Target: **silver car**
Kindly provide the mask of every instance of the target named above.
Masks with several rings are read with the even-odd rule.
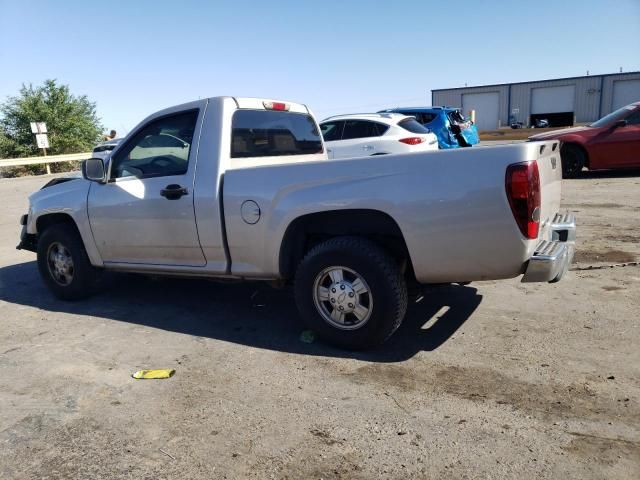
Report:
[[[119,145],[123,138],[115,138],[110,140],[102,142],[95,147],[92,152],[92,158],[100,158],[106,160],[112,151]]]

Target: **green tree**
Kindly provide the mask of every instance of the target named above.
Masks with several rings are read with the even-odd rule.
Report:
[[[8,97],[4,103],[0,105],[0,158],[14,158],[41,155],[30,127],[30,122],[45,122],[47,125],[50,147],[47,154],[77,153],[91,150],[100,139],[102,126],[96,114],[96,105],[85,96],[74,96],[67,85],[58,85],[55,80],[46,80],[42,86],[23,85],[16,97]]]

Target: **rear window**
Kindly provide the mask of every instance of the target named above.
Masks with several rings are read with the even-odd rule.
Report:
[[[315,122],[312,117],[306,114],[265,110],[239,110],[234,113],[232,123],[232,134],[231,157],[237,158],[277,156],[315,154],[323,152],[321,137]]]
[[[413,118],[402,119],[398,124],[398,126],[412,133],[421,134],[425,134],[429,133],[429,130]]]
[[[448,116],[451,122],[456,123],[465,123],[467,120],[462,113],[458,110],[455,110],[448,113]]]

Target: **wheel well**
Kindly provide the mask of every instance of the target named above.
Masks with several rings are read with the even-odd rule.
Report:
[[[306,253],[316,245],[332,237],[349,235],[367,238],[383,248],[400,263],[406,262],[406,273],[415,279],[406,243],[400,229],[395,221],[387,214],[377,210],[357,209],[349,209],[315,213],[302,216],[293,221],[286,230],[280,249],[279,264],[281,275],[285,278],[292,278],[298,265]]]
[[[584,156],[585,161],[584,164],[585,167],[590,168],[589,162],[590,162],[588,153],[584,147],[581,144],[569,141],[567,142],[563,142],[561,146],[561,155],[562,153],[562,149],[569,146],[573,148],[575,148],[581,151]]]
[[[79,231],[75,222],[71,216],[67,214],[61,213],[54,213],[41,216],[36,220],[36,230],[39,235],[43,233],[46,229],[53,225],[58,224],[65,224],[70,226],[74,228],[79,235]]]

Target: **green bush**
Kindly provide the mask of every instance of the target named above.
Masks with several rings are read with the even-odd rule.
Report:
[[[50,147],[47,152],[50,155],[76,153],[90,151],[101,139],[102,126],[96,114],[96,105],[85,96],[74,96],[67,85],[58,85],[55,80],[46,80],[42,86],[23,85],[16,97],[8,97],[4,103],[0,104],[0,158],[18,158],[42,155],[42,151],[37,148],[34,135],[31,131],[30,122],[46,122]],[[0,176],[16,176],[46,173],[46,168],[43,164],[30,166],[1,168]],[[61,172],[79,169],[79,162],[60,162],[51,165],[51,172]]]

